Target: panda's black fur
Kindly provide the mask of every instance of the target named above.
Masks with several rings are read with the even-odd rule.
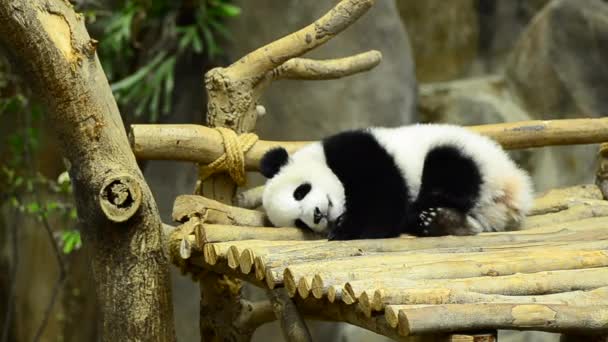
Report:
[[[452,208],[465,214],[477,199],[481,178],[476,165],[471,159],[464,156],[456,148],[449,146],[437,147],[429,152],[424,163],[421,190],[415,203],[410,203],[408,186],[393,158],[378,142],[374,136],[365,130],[343,132],[327,138],[322,142],[328,165],[343,183],[345,189],[347,212],[340,226],[332,229],[331,237],[338,240],[393,237],[405,233],[422,236],[429,235],[445,235],[449,227],[439,224],[425,227],[420,215],[424,210],[434,208]]]

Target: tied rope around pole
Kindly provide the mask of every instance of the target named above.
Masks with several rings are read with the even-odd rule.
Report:
[[[258,141],[258,136],[253,133],[246,133],[238,135],[233,130],[222,127],[213,128],[221,134],[224,147],[224,154],[208,165],[199,167],[199,181],[201,182],[217,172],[227,171],[231,178],[237,185],[241,186],[246,183],[245,164],[245,153]]]

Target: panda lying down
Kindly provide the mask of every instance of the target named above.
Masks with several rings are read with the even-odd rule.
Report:
[[[343,132],[306,146],[290,156],[284,148],[272,148],[262,158],[260,167],[263,175],[268,178],[263,195],[263,206],[272,224],[276,226],[296,226],[327,235],[329,240],[340,240],[396,237],[403,233],[419,236],[470,235],[485,231],[500,231],[517,229],[531,206],[533,190],[529,176],[515,165],[500,146],[492,140],[461,127],[442,124],[420,124],[395,128],[373,128]]]

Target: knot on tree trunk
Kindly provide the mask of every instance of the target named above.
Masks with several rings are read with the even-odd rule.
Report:
[[[140,185],[135,178],[127,174],[109,176],[104,182],[99,195],[99,202],[102,210],[108,219],[114,222],[124,222],[131,218],[135,212],[139,209],[142,197]]]

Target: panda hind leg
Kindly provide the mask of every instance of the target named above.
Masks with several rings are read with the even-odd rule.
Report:
[[[481,226],[477,220],[472,217],[461,212],[456,209],[445,207],[432,207],[419,211],[417,218],[417,235],[424,236],[434,236],[455,235],[459,236],[474,235],[482,231]]]

